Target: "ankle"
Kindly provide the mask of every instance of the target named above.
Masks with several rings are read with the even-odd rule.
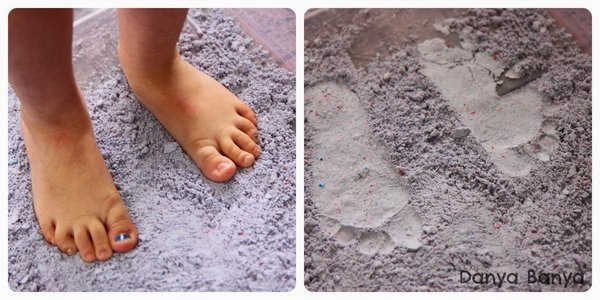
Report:
[[[74,102],[73,105],[64,106],[63,110],[58,110],[52,113],[40,113],[36,110],[32,109],[27,109],[27,107],[22,107],[20,115],[22,123],[30,130],[50,132],[60,132],[64,131],[81,132],[86,132],[92,129],[91,119],[82,99],[80,102]]]
[[[140,80],[155,82],[159,82],[171,73],[173,67],[181,58],[178,49],[175,48],[174,51],[164,54],[150,52],[138,53],[141,51],[132,51],[126,46],[120,43],[118,46],[118,57],[124,72],[130,83],[134,83]]]

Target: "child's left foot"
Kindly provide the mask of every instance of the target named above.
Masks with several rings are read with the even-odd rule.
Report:
[[[257,119],[252,109],[214,79],[198,70],[176,54],[172,63],[163,67],[153,68],[150,63],[142,65],[134,63],[134,59],[119,51],[119,56],[122,67],[130,85],[140,101],[151,111],[201,169],[205,176],[214,181],[221,182],[227,181],[234,175],[237,165],[244,168],[252,166],[261,151],[257,143]]]

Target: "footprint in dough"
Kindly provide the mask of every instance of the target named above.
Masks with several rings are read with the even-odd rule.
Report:
[[[403,179],[385,158],[387,154],[372,140],[366,114],[357,95],[344,85],[328,82],[305,89],[307,123],[315,130],[312,139],[314,145],[311,161],[312,174],[314,183],[312,200],[322,216],[320,220],[321,225],[334,235],[339,243],[343,245],[357,244],[357,249],[364,254],[389,253],[397,246],[402,246],[414,251],[420,248],[421,218],[408,204],[409,193]]]
[[[530,172],[533,166],[533,159],[520,151],[520,147],[536,137],[542,125],[542,95],[526,85],[503,96],[498,96],[495,91],[496,85],[494,78],[498,78],[504,69],[503,65],[488,54],[478,52],[474,55],[469,51],[456,47],[450,48],[443,39],[435,38],[423,42],[417,46],[421,63],[424,67],[420,71],[434,82],[464,124],[472,130],[473,135],[490,154],[492,159],[502,172],[511,176],[525,176]]]

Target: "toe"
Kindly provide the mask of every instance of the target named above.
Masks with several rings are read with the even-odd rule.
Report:
[[[213,146],[206,146],[195,149],[197,150],[191,152],[191,156],[201,170],[204,175],[211,180],[218,182],[223,182],[229,180],[235,174],[236,168],[235,163],[230,159],[224,156]]]
[[[55,234],[55,226],[52,220],[50,219],[46,219],[48,220],[40,220],[39,222],[42,234],[45,240],[50,244],[54,245],[56,244],[54,240]]]
[[[109,243],[107,233],[105,228],[103,224],[98,220],[97,220],[88,225],[88,230],[89,230],[94,247],[95,251],[95,255],[98,260],[104,261],[109,259],[112,255],[112,249]]]
[[[259,136],[258,130],[255,128],[253,129],[251,129],[245,132],[247,136],[248,136],[257,144],[259,144],[260,141]]]
[[[245,132],[249,131],[253,129],[256,129],[256,125],[248,119],[244,117],[240,116],[237,116],[235,120],[235,124],[237,128]]]
[[[236,107],[236,110],[239,115],[247,119],[252,122],[256,127],[257,125],[257,119],[256,115],[250,107],[246,104],[242,102],[241,104]]]
[[[250,153],[243,150],[235,143],[231,137],[224,137],[219,144],[222,152],[228,157],[241,167],[246,168],[251,166],[255,162],[255,157]],[[232,136],[237,135],[233,134]]]
[[[236,127],[248,135],[256,144],[258,141],[258,131],[256,127],[252,122],[245,118],[241,117],[239,117],[236,121]]]
[[[54,241],[59,249],[64,253],[68,255],[72,255],[76,253],[78,248],[74,241],[73,236],[68,227],[64,226],[65,227],[58,226],[55,231]]]
[[[130,218],[126,208],[125,208],[124,204],[121,203],[112,207],[109,212],[106,221],[106,226],[108,229],[108,238],[110,245],[115,252],[127,252],[133,249],[138,244],[138,234],[137,229]]]
[[[88,231],[85,227],[81,226],[74,227],[74,239],[80,254],[81,259],[86,262],[92,262],[96,260],[96,258],[94,246]]]
[[[261,149],[260,148],[250,136],[244,132],[240,131],[236,131],[232,136],[233,140],[238,147],[239,147],[246,152],[250,153],[251,154],[256,158],[260,155],[261,151]]]

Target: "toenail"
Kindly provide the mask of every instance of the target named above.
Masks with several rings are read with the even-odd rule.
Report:
[[[99,251],[99,253],[98,258],[101,259],[107,259],[108,257],[108,252],[104,250],[103,250]]]
[[[68,255],[72,255],[76,252],[71,248],[70,248],[66,250],[66,254]]]
[[[217,167],[217,171],[221,172],[230,167],[232,165],[228,162],[223,162],[219,163]]]
[[[125,239],[130,239],[131,237],[127,234],[120,234],[116,236],[115,241],[119,242],[120,241],[127,240]]]
[[[259,156],[261,152],[261,148],[258,146],[255,147],[253,152],[255,157],[258,157]]]
[[[85,254],[84,257],[85,257],[84,260],[90,262],[94,261],[95,260],[95,256],[91,253],[87,253],[89,254]]]
[[[250,155],[246,155],[244,158],[244,164],[248,165],[252,163],[253,159],[254,158]]]

